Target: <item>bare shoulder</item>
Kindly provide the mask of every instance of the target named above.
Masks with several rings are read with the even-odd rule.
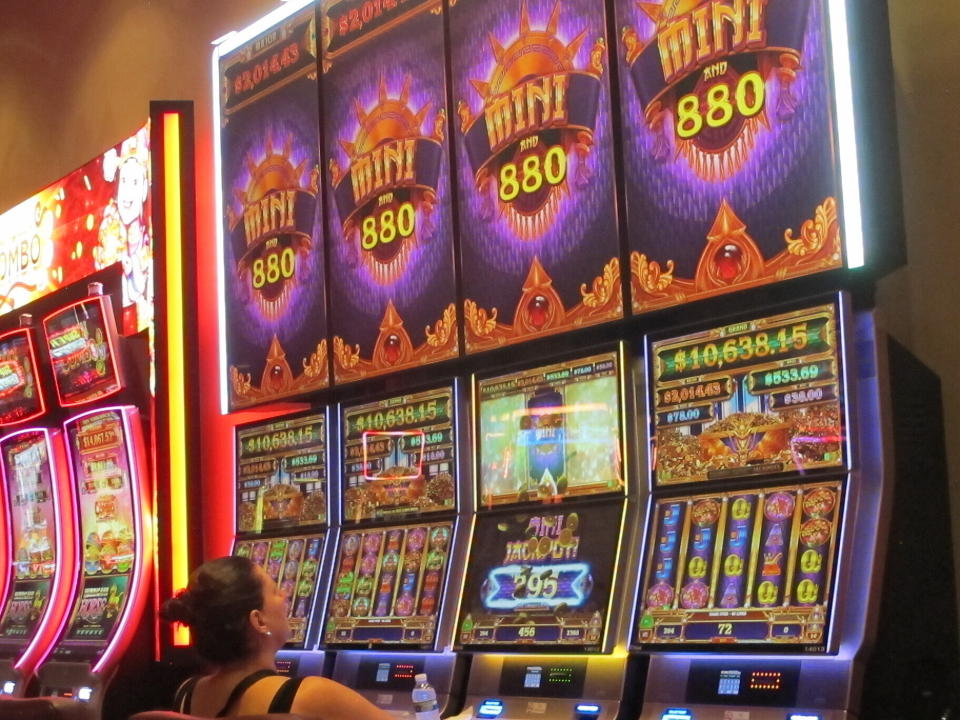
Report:
[[[322,720],[393,720],[391,716],[378,708],[352,689],[327,678],[309,676],[303,680],[290,712]]]

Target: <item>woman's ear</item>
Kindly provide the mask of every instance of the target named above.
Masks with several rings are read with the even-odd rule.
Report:
[[[250,611],[249,617],[249,621],[252,628],[256,633],[268,635],[271,634],[265,620],[264,615],[260,609],[255,609]]]

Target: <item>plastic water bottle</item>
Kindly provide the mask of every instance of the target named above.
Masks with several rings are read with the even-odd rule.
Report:
[[[415,676],[415,684],[412,693],[412,701],[415,714],[417,720],[440,720],[440,714],[437,699],[437,695],[433,686],[429,684],[426,673],[420,673]]]

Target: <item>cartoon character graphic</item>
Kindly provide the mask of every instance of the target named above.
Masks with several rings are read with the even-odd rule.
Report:
[[[116,197],[106,208],[98,231],[99,245],[93,250],[95,267],[99,270],[120,261],[123,269],[124,330],[134,332],[143,328],[152,318],[152,230],[148,204],[150,181],[149,128],[145,127],[122,143],[119,153],[113,147],[104,154],[102,166],[105,181],[116,184]],[[136,315],[128,322],[130,307]]]

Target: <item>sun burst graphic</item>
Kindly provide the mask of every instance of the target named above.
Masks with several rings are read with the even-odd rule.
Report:
[[[410,75],[404,76],[398,97],[390,97],[385,76],[380,75],[377,102],[367,111],[358,99],[354,98],[354,112],[359,128],[353,141],[340,139],[340,144],[351,165],[380,146],[391,142],[424,137],[423,127],[433,106],[432,101],[428,101],[418,110],[412,109],[410,104],[412,79]],[[371,276],[380,285],[391,285],[402,276],[410,257],[418,242],[416,230],[409,238],[378,244],[373,251],[361,250],[361,230],[345,220],[344,227],[345,234]],[[399,187],[392,190],[392,200],[384,202],[388,193],[384,192],[376,208],[378,214],[391,209],[396,214],[402,204],[412,200],[411,189]],[[432,207],[428,198],[426,202],[415,203],[415,227],[419,228]]]
[[[244,209],[257,207],[263,199],[272,193],[285,190],[310,188],[315,192],[309,170],[309,159],[305,158],[295,165],[292,160],[294,139],[292,134],[287,134],[280,150],[275,149],[277,144],[272,134],[268,133],[260,160],[251,151],[246,154],[244,161],[249,178],[245,189],[234,188],[233,197]],[[274,248],[267,249],[261,241],[247,247],[238,263],[238,272],[243,278],[252,275],[256,263],[267,262],[270,253],[278,253],[287,248],[292,248],[298,261],[309,252],[313,241],[300,233],[289,233],[278,236],[278,242]],[[254,292],[260,310],[269,321],[276,322],[281,318],[291,299],[296,284],[295,276],[263,285]],[[234,227],[244,220],[230,208],[228,212],[229,226]]]
[[[496,99],[532,78],[542,77],[559,73],[576,71],[575,59],[587,35],[586,28],[568,42],[564,42],[558,35],[562,9],[561,0],[556,1],[543,28],[532,28],[527,1],[521,0],[518,36],[505,46],[491,32],[487,39],[497,65],[488,80],[471,79],[471,85],[483,101],[485,109]],[[518,237],[531,240],[539,238],[552,227],[560,210],[563,197],[571,193],[566,176],[563,181],[555,185],[545,185],[539,192],[527,197],[522,196],[513,202],[498,202],[500,211]],[[573,150],[582,157],[588,153],[592,139],[563,132],[564,151],[569,155]],[[516,162],[521,158],[521,143],[513,145],[514,155],[509,161]],[[542,163],[547,149],[542,142],[533,152],[539,155]],[[530,156],[530,150],[524,150],[522,156]]]
[[[684,139],[675,134],[676,155],[683,157],[699,178],[711,182],[726,180],[738,173],[747,161],[756,145],[760,133],[770,128],[765,106],[757,116],[743,119],[735,133],[719,141],[713,140]],[[662,0],[658,3],[641,0],[636,0],[636,5],[652,23],[655,28],[654,38],[675,19],[694,10],[703,4],[703,0]],[[652,131],[659,133],[667,126],[662,109],[658,102],[647,112]],[[624,39],[633,47],[628,50],[634,58],[644,46],[626,30]],[[705,101],[709,83],[701,78],[692,91]],[[731,67],[727,72],[729,80],[735,84],[741,76]],[[661,141],[657,147],[664,149]],[[792,74],[789,68],[786,74]]]

